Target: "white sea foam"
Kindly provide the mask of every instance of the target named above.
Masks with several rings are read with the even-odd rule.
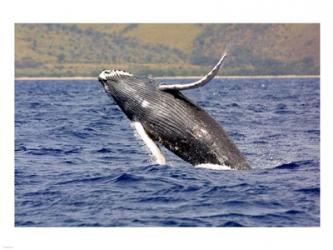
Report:
[[[202,168],[214,170],[234,170],[228,166],[224,165],[212,164],[207,163],[205,164],[201,164],[194,166],[197,168]]]

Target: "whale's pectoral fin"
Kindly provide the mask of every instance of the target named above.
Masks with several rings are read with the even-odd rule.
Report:
[[[201,79],[195,82],[184,84],[180,84],[164,85],[160,85],[159,88],[161,90],[182,90],[191,89],[195,88],[200,87],[206,84],[214,78],[218,72],[222,64],[222,63],[227,55],[226,51],[222,56],[221,58],[212,70],[206,75]]]
[[[150,138],[144,129],[141,123],[137,121],[136,120],[133,124],[138,134],[145,143],[153,155],[157,163],[161,165],[166,163],[166,162],[165,158],[157,144]]]

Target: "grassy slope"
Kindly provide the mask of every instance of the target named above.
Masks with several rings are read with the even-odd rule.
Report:
[[[195,75],[202,74],[209,69],[209,65],[214,64],[221,52],[227,47],[230,55],[225,65],[223,74],[319,74],[319,25],[315,24],[191,24],[46,24],[15,24],[15,48],[16,76],[95,76],[104,68],[118,68],[141,74],[166,75]]]
[[[126,32],[125,35],[135,38],[138,38],[141,42],[153,44],[162,44],[169,47],[173,48],[178,49],[186,53],[190,53],[193,48],[193,41],[198,35],[202,29],[199,25],[177,24],[147,24],[143,25],[140,25]]]

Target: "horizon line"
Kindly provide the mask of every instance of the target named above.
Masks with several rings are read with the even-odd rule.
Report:
[[[275,78],[320,78],[320,75],[235,75],[231,76],[216,76],[215,79],[249,79],[253,79],[258,78],[256,79]],[[97,77],[91,77],[75,76],[72,76],[68,77],[16,77],[13,79],[18,80],[97,80]],[[157,76],[151,78],[156,79],[171,79],[169,80],[178,79],[199,79],[203,77],[201,76]]]

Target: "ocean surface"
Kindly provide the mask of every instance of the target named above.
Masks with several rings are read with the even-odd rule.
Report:
[[[15,227],[152,227],[261,227],[320,226],[320,78],[271,79],[215,79],[205,87],[182,92],[188,97],[205,109],[222,125],[247,159],[253,170],[245,171],[211,169],[207,166],[194,167],[162,148],[167,160],[167,165],[155,165],[142,141],[137,137],[125,116],[106,94],[97,80],[16,80],[15,85]],[[170,83],[187,82],[190,80],[164,80]]]

